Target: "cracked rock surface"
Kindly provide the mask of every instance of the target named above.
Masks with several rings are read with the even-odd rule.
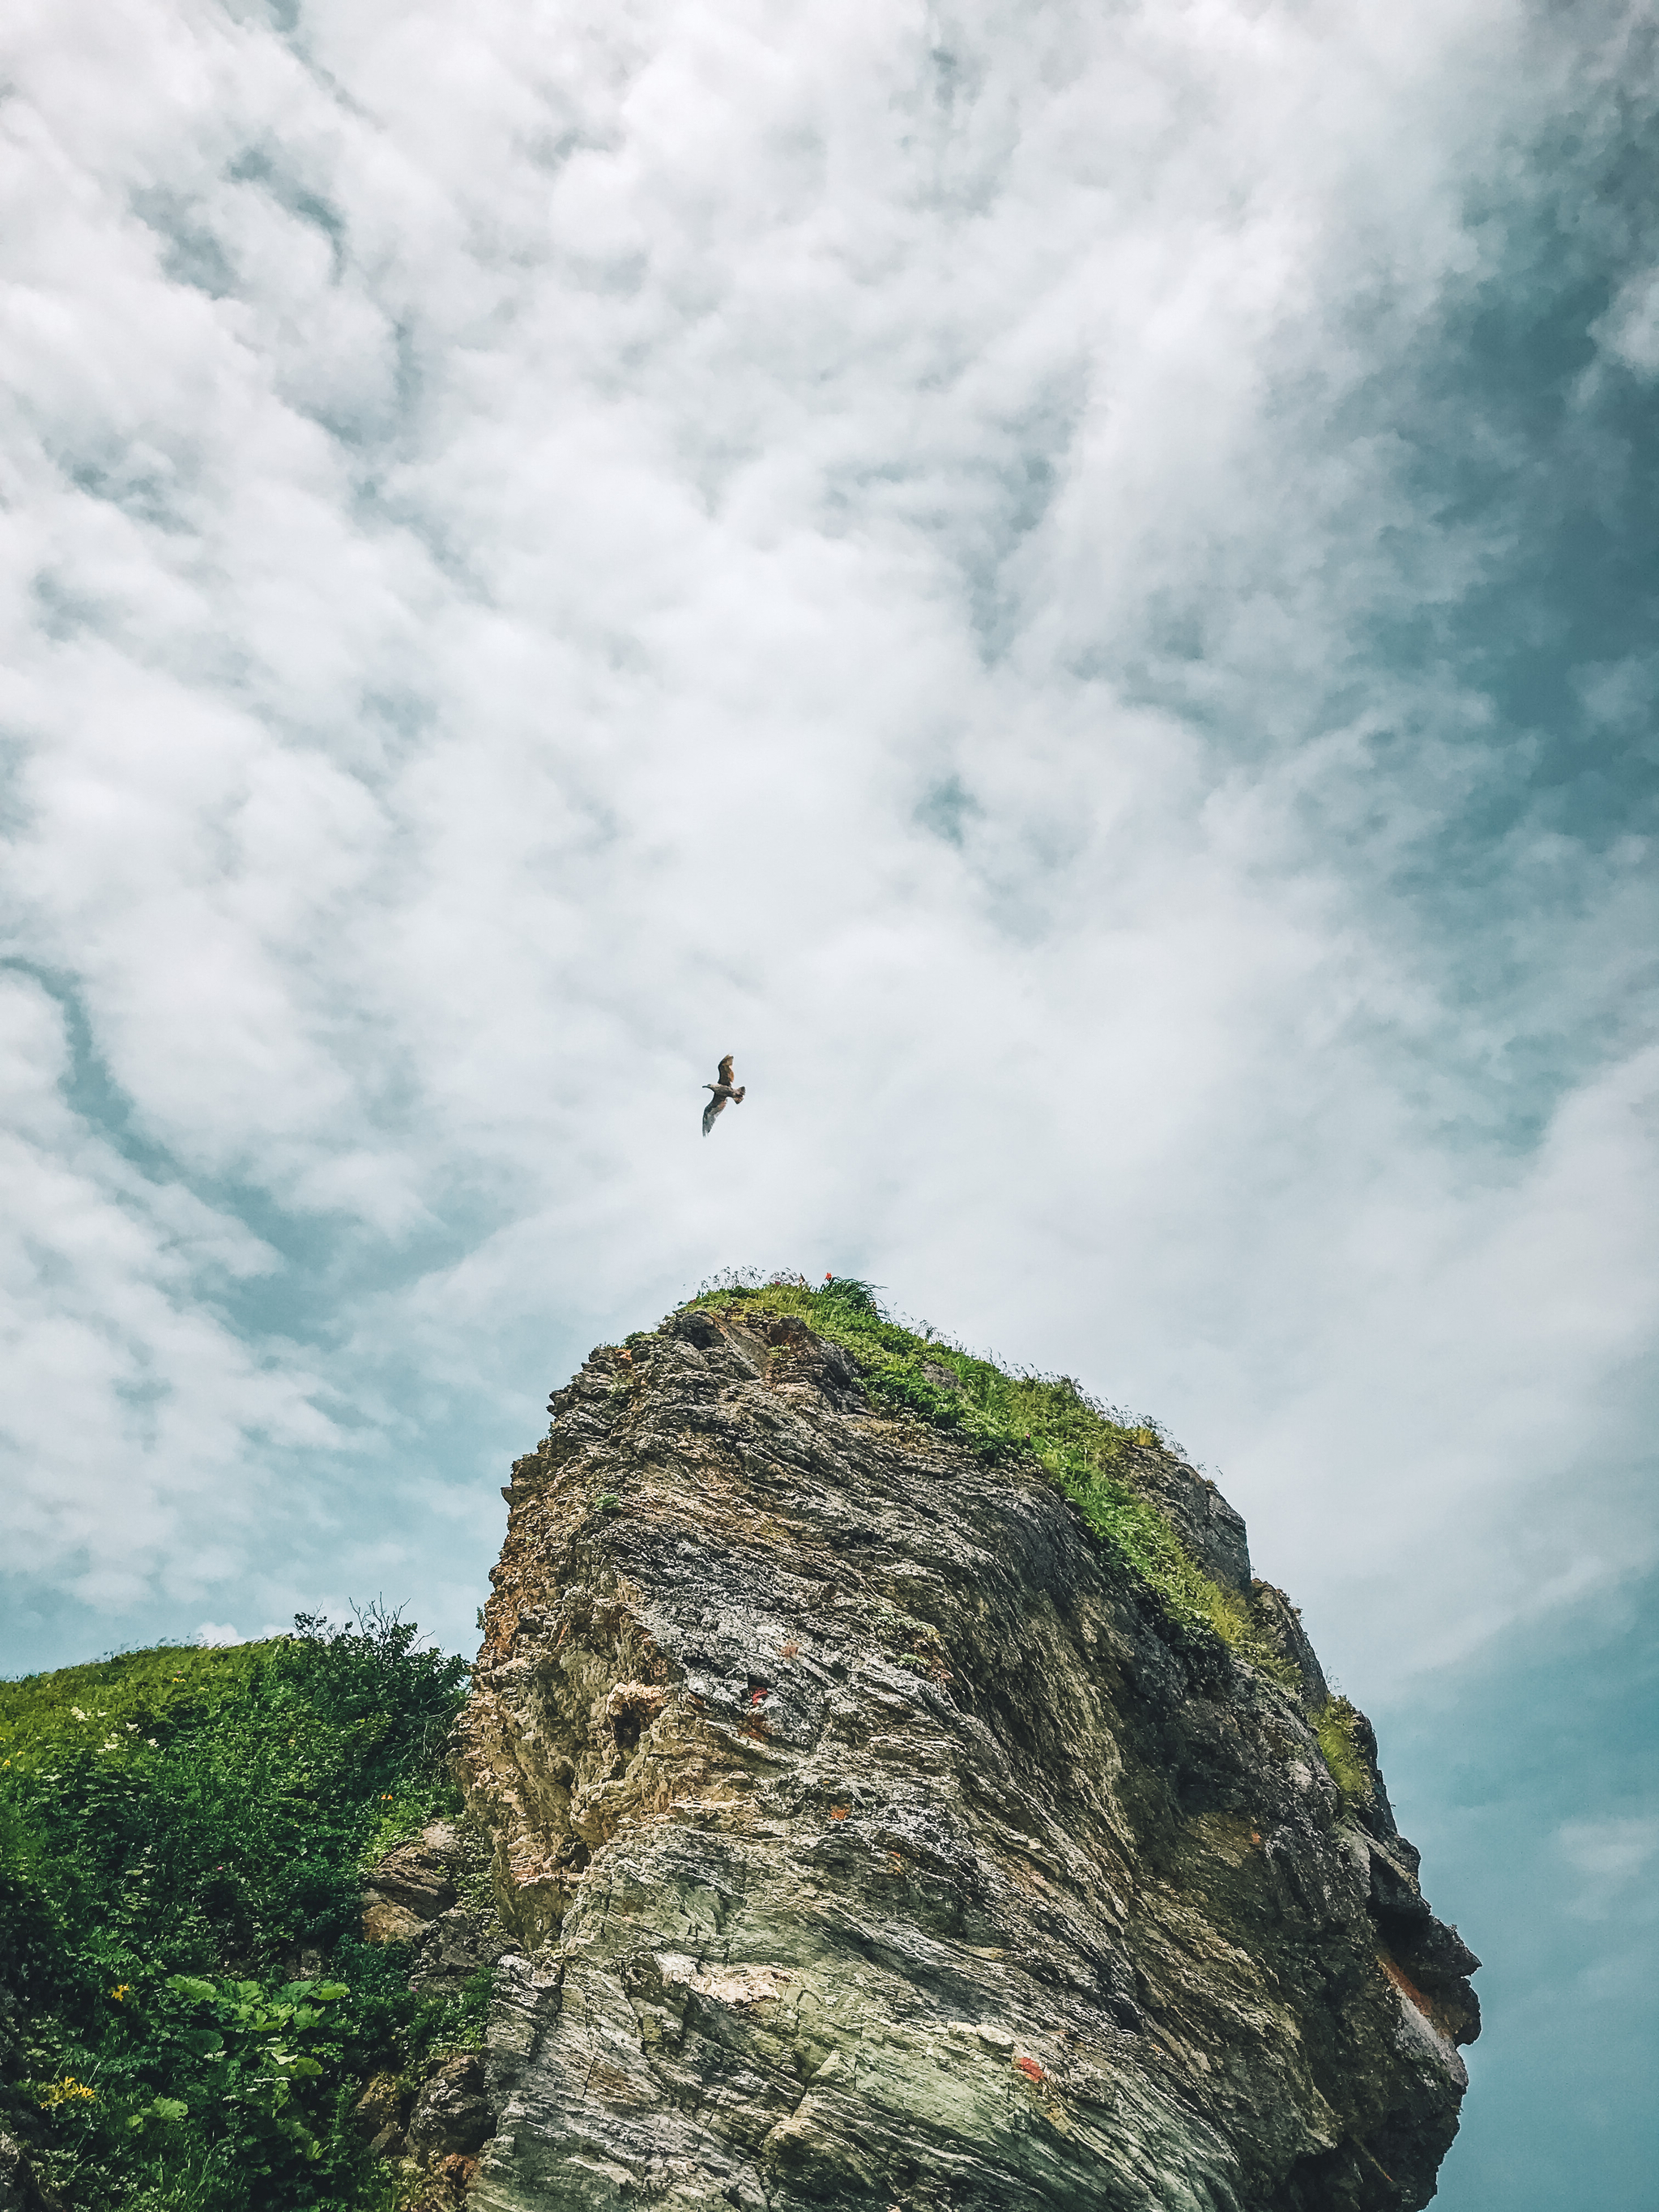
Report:
[[[509,1522],[457,1760],[470,1811],[494,1836],[495,1892],[516,1948],[501,1960],[484,2063],[494,2128],[468,2201],[485,2212],[901,2209],[911,2212],[1389,2212],[1428,2203],[1467,2081],[1456,2046],[1478,2031],[1470,1954],[1422,1900],[1416,1853],[1397,1833],[1363,1722],[1370,1797],[1344,1799],[1309,1723],[1326,1694],[1317,1661],[1283,1595],[1251,1581],[1243,1524],[1212,1486],[1165,1452],[1150,1456],[1145,1480],[1207,1571],[1241,1592],[1303,1686],[1299,1695],[1177,1626],[1034,1466],[986,1467],[946,1433],[872,1411],[849,1357],[791,1319],[684,1310],[631,1352],[601,1351],[556,1399],[550,1440],[514,1468]]]

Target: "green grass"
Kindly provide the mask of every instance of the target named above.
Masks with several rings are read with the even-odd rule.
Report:
[[[161,1722],[174,1727],[219,1703],[242,1695],[279,1646],[265,1642],[213,1650],[165,1646],[15,1680],[0,1681],[0,1770],[60,1744],[86,1745],[94,1727],[101,1735],[148,1732]]]
[[[1325,1761],[1345,1800],[1368,1803],[1374,1795],[1367,1765],[1359,1750],[1357,1735],[1358,1712],[1349,1699],[1340,1697],[1329,1699],[1314,1717],[1314,1728]]]
[[[991,1465],[1032,1459],[1076,1505],[1091,1531],[1119,1556],[1155,1595],[1169,1617],[1189,1632],[1212,1636],[1279,1683],[1291,1684],[1292,1671],[1259,1633],[1243,1600],[1206,1575],[1185,1548],[1164,1511],[1143,1487],[1144,1455],[1170,1451],[1157,1423],[1133,1418],[1089,1398],[1072,1378],[1012,1371],[936,1335],[918,1334],[884,1316],[869,1285],[847,1278],[815,1289],[800,1280],[753,1281],[727,1279],[699,1291],[690,1304],[714,1310],[745,1306],[799,1319],[852,1354],[874,1402],[894,1414],[910,1414],[955,1436]]]
[[[465,1686],[464,1662],[416,1648],[414,1627],[379,1615],[346,1633],[307,1620],[299,1637],[216,1651],[167,1646],[0,1685],[0,1984],[17,2002],[9,2043],[0,2040],[0,2124],[21,2137],[73,2203],[123,2212],[366,2211],[388,2203],[386,2174],[372,2165],[349,2121],[352,2097],[372,2072],[409,2069],[433,2047],[471,2040],[477,1994],[460,2006],[410,1997],[406,1953],[361,1943],[360,1868],[383,1848],[457,1803],[442,1765],[442,1743]]]

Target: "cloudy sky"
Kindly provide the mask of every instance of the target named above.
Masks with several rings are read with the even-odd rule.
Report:
[[[1257,1567],[1297,1595],[1334,1674],[1370,1711],[1432,1897],[1485,1955],[1491,2027],[1440,2200],[1457,2212],[1637,2212],[1656,2150],[1638,2140],[1659,1826],[1653,1749],[1659,934],[1656,823],[1659,6],[1505,0],[15,0],[3,29],[0,946],[3,1522],[0,1665],[19,1673],[159,1636],[242,1636],[380,1595],[466,1650],[504,1516],[497,1486],[574,1363],[732,1264],[864,1273],[903,1312],[1161,1419],[1248,1514]],[[702,1143],[698,1087],[730,1048],[750,1096]]]

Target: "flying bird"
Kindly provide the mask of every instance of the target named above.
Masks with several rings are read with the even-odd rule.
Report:
[[[734,1085],[733,1054],[728,1054],[720,1060],[717,1070],[717,1082],[702,1086],[713,1094],[702,1114],[702,1133],[705,1137],[709,1133],[715,1119],[728,1102],[741,1103],[745,1094],[745,1086]]]

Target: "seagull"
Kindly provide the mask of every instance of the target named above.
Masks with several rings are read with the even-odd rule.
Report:
[[[705,1137],[709,1133],[716,1117],[723,1109],[727,1102],[741,1103],[745,1093],[745,1086],[735,1086],[733,1081],[733,1054],[728,1054],[720,1060],[717,1070],[717,1083],[702,1085],[713,1094],[702,1114],[702,1133]]]

